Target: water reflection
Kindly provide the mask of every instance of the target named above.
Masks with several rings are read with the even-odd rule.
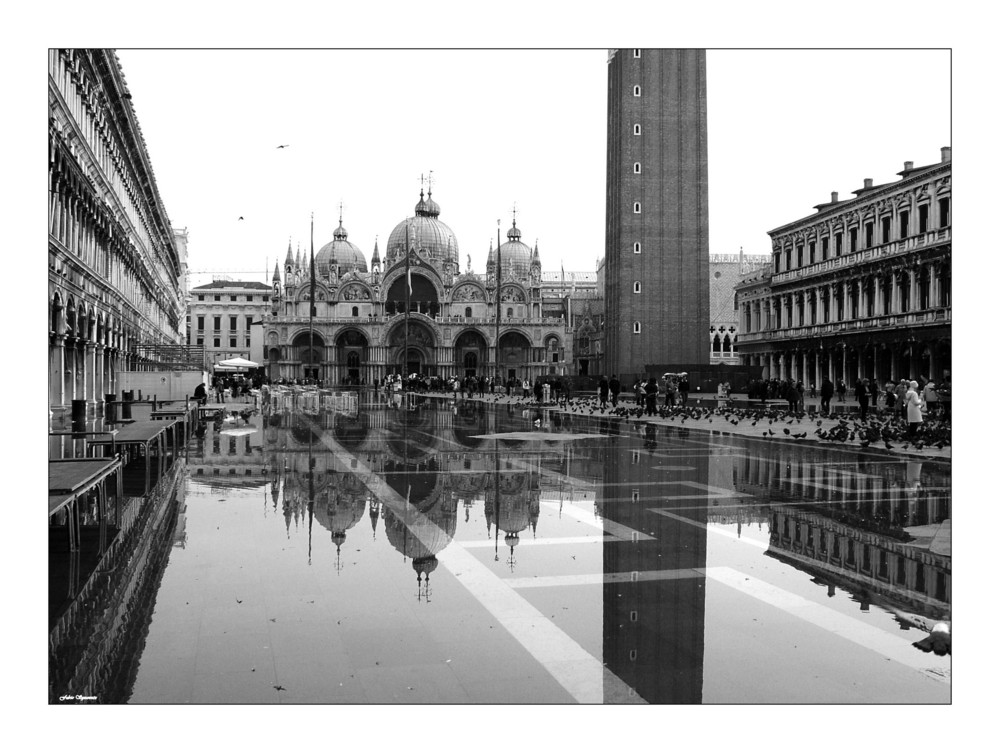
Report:
[[[334,564],[320,575],[337,580],[338,603],[347,604],[372,582],[371,571],[341,572],[363,559],[362,570],[397,561],[387,573],[394,585],[380,603],[404,594],[428,615],[443,601],[453,609],[467,588],[440,565],[449,546],[481,553],[499,588],[516,590],[519,576],[567,578],[551,558],[557,546],[564,560],[584,551],[571,542],[584,539],[561,518],[563,500],[579,504],[601,551],[593,573],[583,573],[601,594],[590,601],[580,624],[559,625],[574,640],[582,641],[593,624],[600,642],[586,647],[619,682],[605,684],[605,702],[697,703],[714,701],[706,695],[706,638],[714,618],[705,597],[713,566],[710,538],[722,530],[758,540],[760,548],[742,547],[741,563],[759,557],[811,576],[817,602],[843,591],[863,609],[884,608],[905,628],[917,618],[950,618],[950,554],[934,544],[936,525],[950,517],[950,477],[947,465],[690,431],[682,426],[647,424],[476,403],[418,399],[394,408],[363,401],[330,409],[321,402],[307,412],[291,402],[241,421],[210,423],[190,440],[186,462],[176,462],[116,544],[115,551],[53,629],[52,693],[96,691],[106,702],[129,698],[158,586],[172,549],[183,554],[191,536],[203,548],[219,540],[187,514],[184,479],[219,504],[256,497],[264,504],[230,506],[231,514],[256,516],[285,543],[308,539],[308,546],[294,551],[293,579],[309,575],[315,557]],[[262,534],[255,555],[265,573],[280,554],[268,534]],[[116,631],[104,636],[99,615],[121,615]],[[550,539],[529,550],[522,545],[527,538]],[[377,616],[371,626],[390,631]]]

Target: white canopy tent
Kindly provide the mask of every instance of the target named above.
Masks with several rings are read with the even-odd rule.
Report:
[[[259,367],[258,363],[237,357],[219,362],[215,366],[215,371],[233,371],[244,370]]]

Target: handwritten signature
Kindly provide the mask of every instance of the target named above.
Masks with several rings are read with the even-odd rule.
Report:
[[[64,695],[59,697],[59,701],[64,701],[75,700],[79,701],[86,700],[95,700],[98,698],[95,696],[86,696],[77,694],[79,695]]]

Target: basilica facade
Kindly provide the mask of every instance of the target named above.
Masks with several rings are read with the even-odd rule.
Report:
[[[317,378],[325,384],[372,384],[391,374],[418,374],[441,377],[476,375],[533,380],[546,375],[574,373],[568,298],[543,283],[539,250],[523,243],[515,217],[504,244],[490,250],[485,274],[474,273],[469,256],[463,271],[458,241],[451,229],[440,219],[441,207],[422,189],[413,215],[399,222],[389,235],[383,259],[376,241],[369,265],[363,252],[350,241],[342,219],[331,240],[315,253],[315,298],[310,302],[312,286],[309,258],[288,248],[283,270],[276,264],[272,281],[271,309],[264,319],[264,368],[269,379]]]

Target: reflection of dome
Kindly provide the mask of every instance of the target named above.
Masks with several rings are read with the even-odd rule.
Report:
[[[521,232],[516,226],[516,219],[507,234],[508,241],[500,246],[500,257],[502,268],[501,279],[506,279],[512,275],[516,279],[525,279],[529,278],[532,255],[532,250],[525,244],[521,242]]]
[[[459,258],[459,246],[453,231],[444,223],[437,219],[441,208],[429,197],[425,200],[421,190],[421,198],[415,208],[415,216],[398,223],[390,234],[386,248],[387,260],[403,252],[409,244],[409,235],[411,231],[416,237],[417,250],[425,249],[429,252],[431,259],[442,261],[451,261],[458,264]]]
[[[430,558],[444,549],[451,541],[455,532],[457,520],[455,516],[447,516],[440,524],[424,515],[414,515],[407,526],[390,508],[385,511],[385,527],[387,538],[394,548],[405,556],[415,560]]]
[[[343,228],[342,221],[340,225],[334,232],[333,240],[322,247],[317,254],[315,258],[317,274],[322,277],[328,277],[332,275],[338,278],[347,272],[356,269],[360,272],[367,272],[367,263],[364,255],[359,248],[347,240],[347,231]]]

